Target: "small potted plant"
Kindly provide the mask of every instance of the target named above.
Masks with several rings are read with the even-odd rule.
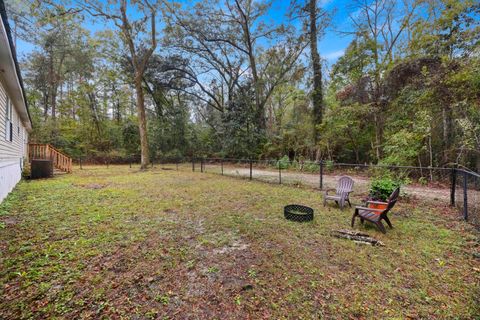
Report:
[[[367,196],[367,201],[373,201],[386,202],[388,198],[394,190],[400,186],[400,182],[389,177],[379,177],[381,178],[376,178],[372,180],[368,198]],[[368,207],[378,209],[386,209],[387,205],[388,204],[369,203]]]

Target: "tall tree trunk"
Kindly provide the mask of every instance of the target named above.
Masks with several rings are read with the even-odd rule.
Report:
[[[135,78],[136,100],[136,104],[138,116],[140,137],[141,147],[141,169],[146,169],[150,161],[149,156],[146,119],[146,115],[144,103],[144,95],[142,83],[142,76],[136,76]]]
[[[319,131],[316,127],[322,123],[324,108],[323,104],[322,73],[320,57],[318,51],[318,44],[317,15],[317,0],[309,0],[309,7],[310,31],[309,33],[310,41],[311,59],[313,71],[313,90],[312,94],[313,114],[314,136],[315,145],[319,141],[320,135]]]
[[[52,88],[52,92],[50,96],[51,96],[51,106],[52,118],[55,123],[56,119],[56,90],[53,86]]]
[[[381,117],[376,110],[379,110],[379,107],[375,107],[374,115],[375,131],[375,146],[374,146],[376,157],[377,163],[381,160],[382,154],[383,133],[383,126]]]
[[[442,145],[443,151],[443,160],[444,164],[448,163],[451,159],[450,154],[453,138],[452,130],[453,132],[453,120],[452,111],[450,107],[447,103],[444,103],[442,110],[443,137]]]
[[[247,36],[247,41],[248,53],[250,66],[254,83],[255,95],[255,103],[259,120],[260,129],[262,130],[266,129],[266,125],[265,112],[264,108],[265,104],[261,102],[262,96],[263,95],[262,88],[258,74],[255,57],[253,46],[250,37],[248,26],[245,27],[245,32]]]
[[[53,49],[50,49],[49,54],[49,73],[48,77],[49,87],[50,92],[49,95],[51,108],[52,116],[53,121],[55,122],[56,114],[56,90],[54,89],[55,85],[54,63],[53,54]]]
[[[44,111],[43,113],[45,123],[48,119],[49,100],[48,88],[43,94],[43,100]]]
[[[266,130],[266,125],[265,111],[264,109],[266,101],[262,102],[263,91],[257,69],[254,46],[254,41],[251,36],[250,27],[250,23],[249,19],[247,15],[242,8],[239,1],[236,0],[235,2],[242,19],[241,26],[243,30],[244,43],[246,47],[247,52],[251,71],[254,84],[255,96],[255,104],[259,122],[258,122],[261,130]]]

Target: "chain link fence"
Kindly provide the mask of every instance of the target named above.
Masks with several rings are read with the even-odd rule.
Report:
[[[228,176],[271,183],[310,187],[322,190],[335,188],[340,176],[345,175],[352,177],[355,183],[355,194],[362,196],[367,196],[373,178],[388,174],[404,182],[402,189],[405,194],[412,197],[433,202],[457,207],[461,216],[466,220],[480,227],[480,176],[476,173],[454,167],[424,167],[337,163],[330,161],[313,162],[309,161],[288,161],[284,159],[272,160],[261,160],[218,158],[197,158],[191,160],[192,171],[197,171],[205,173],[213,173]]]

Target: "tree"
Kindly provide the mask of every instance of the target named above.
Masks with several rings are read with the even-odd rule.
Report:
[[[277,86],[285,82],[288,74],[296,65],[297,61],[307,44],[304,40],[302,35],[298,37],[291,26],[280,24],[267,23],[267,14],[272,1],[232,0],[217,1],[209,0],[196,3],[193,7],[181,11],[179,7],[168,6],[169,17],[168,38],[168,43],[171,47],[179,50],[195,62],[184,72],[189,80],[195,84],[196,91],[188,91],[194,96],[209,106],[222,112],[241,84],[246,78],[251,78],[253,89],[255,93],[255,111],[260,120],[259,124],[264,131],[266,127],[266,117],[265,106]],[[266,70],[271,69],[271,62],[267,60],[258,61],[265,50],[261,43],[269,45],[268,50],[280,53],[276,73],[273,79],[265,79]]]
[[[317,0],[293,0],[291,6],[292,7],[290,15],[295,18],[299,18],[303,21],[304,31],[306,33],[310,48],[310,56],[312,71],[312,89],[311,96],[312,104],[313,138],[316,145],[320,138],[319,126],[322,124],[323,115],[325,111],[325,107],[323,91],[323,85],[322,64],[318,46],[318,40],[324,33],[326,28],[330,22],[330,17],[325,11],[320,8]],[[318,161],[319,152],[317,152],[316,157]]]
[[[309,25],[310,51],[313,75],[313,90],[312,95],[313,113],[314,127],[321,125],[324,107],[323,99],[322,80],[322,74],[320,56],[318,52],[318,40],[319,34],[317,25],[318,13],[316,0],[309,0]],[[315,128],[315,132],[314,137],[316,143],[319,138],[318,130]]]
[[[350,16],[355,29],[352,33],[355,35],[354,42],[360,44],[360,46],[356,46],[356,50],[360,49],[360,55],[369,59],[363,61],[363,72],[368,76],[362,77],[361,81],[367,81],[366,86],[369,92],[373,120],[375,124],[375,139],[373,146],[377,160],[378,162],[382,157],[384,120],[384,115],[386,112],[386,106],[382,98],[382,92],[381,90],[383,77],[385,73],[391,66],[394,60],[396,54],[401,55],[401,52],[397,51],[406,33],[415,19],[419,2],[414,0],[407,0],[400,2],[389,0],[375,0],[370,2],[362,0],[357,0],[354,2],[355,14]]]
[[[104,4],[98,1],[88,0],[78,5],[94,17],[101,17],[113,23],[121,31],[121,39],[128,50],[133,69],[132,79],[133,78],[136,95],[136,100],[141,148],[141,168],[146,169],[149,163],[149,153],[147,129],[147,121],[145,107],[145,98],[143,88],[143,79],[147,63],[157,46],[156,24],[158,3],[147,0],[136,1],[131,4],[137,11],[142,16],[134,20],[128,13],[128,9],[127,0],[118,0],[113,3]]]
[[[261,121],[258,117],[255,111],[255,90],[251,82],[245,82],[235,93],[232,100],[230,100],[223,115],[223,122],[222,135],[225,154],[238,158],[251,158],[259,154],[264,137],[258,122]]]

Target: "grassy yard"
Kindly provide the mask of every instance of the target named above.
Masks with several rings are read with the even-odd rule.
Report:
[[[332,230],[349,227],[352,209],[341,211],[334,207],[322,208],[319,191],[191,172],[187,168],[179,171],[157,168],[142,172],[128,166],[90,167],[48,180],[22,182],[0,207],[0,319],[40,318],[231,319],[369,319],[373,318],[386,319],[475,319],[480,317],[480,261],[472,256],[478,249],[478,235],[466,224],[458,220],[448,207],[428,207],[419,200],[402,200],[390,218],[396,228],[383,235],[372,227],[355,227],[385,242],[385,247],[364,246],[330,236]],[[314,222],[302,224],[286,221],[281,208],[290,202],[313,206],[316,215]]]

